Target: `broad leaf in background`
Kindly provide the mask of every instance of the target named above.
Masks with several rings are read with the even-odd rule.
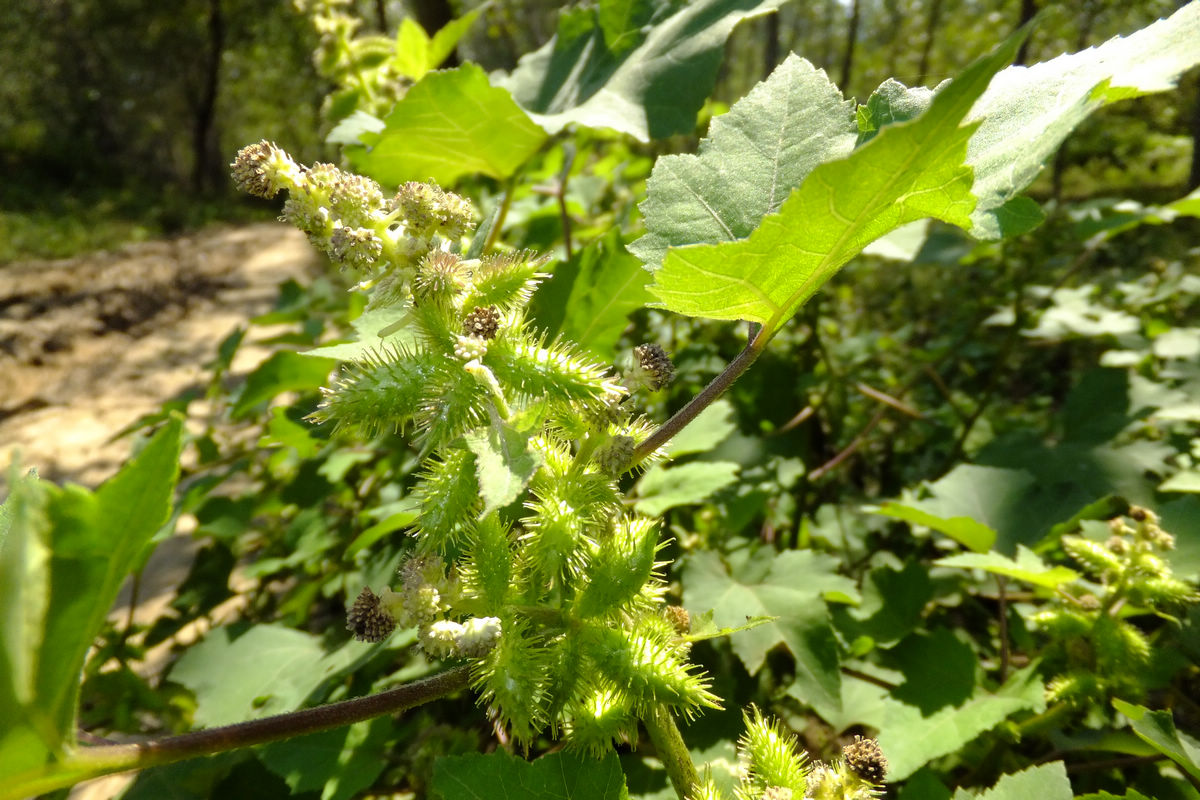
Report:
[[[971,234],[979,238],[998,238],[1022,233],[1040,221],[1040,209],[1018,194],[1031,182],[1071,130],[1097,109],[1116,101],[1173,88],[1179,75],[1200,61],[1200,3],[1191,2],[1169,17],[1123,38],[1118,36],[1099,46],[1028,67],[1013,66],[999,74],[971,110],[967,122],[983,121],[968,145],[967,163],[976,171],[973,192],[980,201],[972,214]],[[1015,200],[1017,209],[1038,211],[1032,226],[1026,214],[1010,215]]]
[[[1185,771],[1193,778],[1200,779],[1200,742],[1183,732],[1177,731],[1171,711],[1152,711],[1142,706],[1115,699],[1112,705],[1121,713],[1130,719],[1135,734],[1149,744],[1157,751],[1171,759],[1179,768]]]
[[[696,614],[711,609],[717,626],[734,627],[751,618],[767,616],[777,619],[731,637],[731,646],[751,674],[759,672],[769,650],[784,643],[796,660],[795,683],[799,696],[810,702],[839,708],[841,679],[836,641],[822,594],[832,593],[842,597],[857,598],[854,582],[836,573],[838,559],[809,550],[792,550],[777,554],[764,549],[748,559],[744,553],[732,554],[733,570],[728,572],[717,553],[703,551],[687,558],[683,571],[684,605]]]
[[[897,506],[888,505],[886,515],[928,526],[947,534],[979,553],[996,544],[996,536],[987,536],[991,532],[998,534],[1001,550],[1012,551],[1017,534],[1023,529],[1027,517],[1026,492],[1037,484],[1035,478],[1024,470],[962,464],[956,467],[944,476],[926,487],[930,497]]]
[[[301,631],[270,624],[260,624],[241,632],[228,627],[214,629],[198,644],[188,649],[171,670],[169,678],[193,691],[197,704],[193,719],[197,727],[208,727],[234,723],[297,709],[326,681],[340,674],[372,646],[351,641],[330,654],[325,651],[317,637]]]
[[[337,367],[337,362],[331,359],[306,356],[292,351],[279,351],[271,356],[248,375],[244,386],[232,411],[233,419],[245,418],[258,405],[286,391],[314,390],[325,385],[330,372]]]
[[[386,117],[384,129],[378,133],[364,132],[359,139],[366,147],[346,147],[345,152],[355,169],[385,184],[432,180],[449,186],[465,175],[479,174],[499,179],[508,178],[542,146],[547,134],[529,119],[504,89],[492,87],[482,69],[471,63],[455,69],[430,73],[415,84]]]
[[[970,194],[971,172],[963,163],[969,138],[975,127],[960,124],[993,75],[1012,58],[1022,37],[1015,35],[993,53],[975,62],[936,96],[928,111],[912,122],[888,126],[845,159],[826,162],[813,170],[775,215],[768,216],[747,239],[731,243],[671,248],[650,289],[671,310],[688,316],[761,322],[766,336],[772,336],[833,274],[869,243],[901,225],[930,216],[966,228],[975,200]],[[734,169],[739,153],[730,153],[729,168]]]
[[[39,774],[61,750],[74,744],[79,678],[87,652],[100,629],[125,576],[155,532],[167,520],[177,477],[183,426],[179,418],[172,418],[121,471],[93,493],[75,485],[61,488],[30,479],[17,482],[4,506],[9,522],[8,536],[0,553],[0,733],[0,775],[13,789],[14,776]]]
[[[948,536],[969,549],[979,553],[986,552],[995,542],[996,532],[988,526],[968,516],[942,517],[911,505],[889,502],[877,508],[867,509],[883,516],[930,528]]]
[[[321,800],[349,800],[371,785],[387,764],[387,754],[393,739],[392,718],[384,716],[357,724],[268,744],[259,750],[259,759],[273,772],[283,778],[294,794],[321,791]]]
[[[601,759],[567,750],[548,754],[531,763],[499,750],[492,753],[445,757],[435,761],[432,788],[433,797],[444,800],[625,800],[629,797],[620,763],[615,752],[610,751]]]
[[[1073,794],[1064,763],[1059,761],[1030,768],[1020,772],[1003,776],[993,788],[980,793],[959,788],[953,796],[953,800],[1045,800],[1072,800]]]
[[[649,232],[629,247],[647,265],[660,265],[669,246],[729,242],[749,237],[765,216],[776,213],[789,194],[821,163],[850,154],[855,145],[854,102],[845,100],[826,74],[801,58],[792,54],[763,82],[735,104],[728,113],[714,118],[697,154],[663,156],[657,160],[647,184],[647,198],[640,206]]]
[[[682,430],[667,443],[667,451],[673,459],[686,454],[711,451],[737,429],[733,405],[726,399],[720,399],[710,405]]]
[[[605,236],[589,244],[567,261],[556,266],[550,279],[540,286],[533,301],[534,314],[537,324],[551,336],[558,335],[577,343],[603,360],[615,360],[617,340],[629,323],[629,315],[654,299],[645,289],[648,278],[638,259],[627,252],[622,244],[619,230],[614,228]]]
[[[656,466],[647,471],[637,484],[637,500],[635,507],[638,512],[650,516],[658,516],[670,508],[700,503],[717,491],[735,481],[739,465],[731,462],[694,462],[676,467],[668,468]]]
[[[402,324],[409,313],[405,308],[384,307],[366,311],[352,321],[351,326],[357,334],[353,342],[326,345],[302,352],[299,355],[359,362],[369,362],[377,359],[381,347],[404,347],[416,341],[415,328]]]
[[[684,4],[665,0],[602,0],[593,7],[583,7],[561,12],[556,36],[541,49],[523,57],[511,75],[501,82],[547,131],[556,132],[571,123],[620,131],[646,141],[693,130],[697,114],[713,87],[728,35],[740,21],[774,11],[785,0],[693,0]]]
[[[977,553],[956,555],[940,559],[933,563],[937,566],[945,566],[968,569],[980,569],[993,574],[1008,577],[1048,589],[1053,589],[1061,584],[1071,582],[1081,576],[1065,566],[1048,566],[1030,550],[1022,545],[1018,545],[1015,560],[996,553]]]
[[[993,728],[1014,713],[1027,710],[1039,711],[1045,707],[1044,686],[1035,673],[1036,665],[1031,666],[1012,675],[1007,682],[994,693],[981,688],[969,699],[959,705],[943,707],[932,713],[925,713],[919,706],[887,698],[884,702],[884,712],[878,741],[889,763],[888,781],[902,780],[932,759],[957,751],[976,737]],[[1013,797],[1052,797],[1034,792]]]

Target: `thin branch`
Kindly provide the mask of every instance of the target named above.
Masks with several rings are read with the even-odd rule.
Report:
[[[1009,634],[1008,629],[1007,612],[1006,577],[997,574],[998,595],[1000,651],[1000,668],[999,679],[1002,684],[1007,680],[1010,658]]]
[[[881,688],[890,692],[898,688],[898,685],[852,668],[843,666],[840,670],[842,674],[849,676]]]
[[[156,766],[341,727],[380,716],[404,711],[450,694],[466,687],[470,680],[470,665],[458,667],[425,679],[372,695],[250,721],[141,742],[80,748],[65,763],[43,766],[36,773],[9,777],[8,786],[32,796],[69,786],[81,780],[111,773]],[[1,788],[0,796],[7,796]]]
[[[893,408],[911,417],[919,419],[924,419],[925,417],[920,411],[904,403],[900,400],[894,397],[861,382],[856,382],[854,385],[859,392],[867,396]]]
[[[846,447],[825,463],[808,473],[809,482],[818,480],[830,471],[838,466],[857,450],[866,440],[867,435],[880,423],[887,413],[888,406],[879,409]]]
[[[631,459],[630,466],[635,465],[666,443],[705,409],[714,402],[742,375],[764,350],[770,338],[760,327],[751,340],[736,358],[727,365],[726,369],[688,403],[660,427],[638,445]]]

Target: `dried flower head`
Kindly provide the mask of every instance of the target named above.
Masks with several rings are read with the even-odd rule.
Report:
[[[887,769],[887,762],[876,740],[856,736],[854,741],[843,748],[843,757],[847,765],[854,773],[867,782],[878,785],[883,783]]]
[[[652,391],[656,391],[667,385],[674,378],[675,368],[670,358],[664,349],[656,344],[648,343],[637,346],[633,352],[638,360],[638,366]]]
[[[263,140],[255,144],[244,147],[238,153],[231,165],[231,175],[238,189],[252,195],[270,199],[282,189],[287,188],[302,174],[301,168],[292,160],[288,154],[272,142]]]
[[[492,340],[498,332],[500,319],[498,313],[494,307],[476,307],[463,318],[463,333],[468,336],[472,336],[486,340]]]
[[[396,621],[389,611],[383,605],[380,598],[368,586],[364,588],[349,610],[347,616],[347,629],[351,631],[356,639],[367,642],[380,642],[396,629]]]

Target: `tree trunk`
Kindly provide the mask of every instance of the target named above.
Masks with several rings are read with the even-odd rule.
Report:
[[[1038,9],[1036,0],[1022,0],[1019,19],[1017,26],[1019,28],[1025,25],[1033,19],[1036,14]],[[1014,60],[1014,64],[1019,65],[1024,65],[1027,59],[1030,42],[1031,37],[1027,37],[1022,43]]]
[[[195,112],[193,132],[193,162],[192,185],[194,192],[200,194],[219,185],[221,171],[217,165],[221,162],[214,123],[220,76],[220,64],[225,42],[225,27],[221,0],[209,0],[208,39],[209,47],[205,66],[204,83]]]
[[[860,18],[860,0],[852,0],[850,16],[846,40],[846,46],[841,68],[840,86],[844,95],[849,93],[849,86],[852,76],[855,49]]]
[[[763,54],[763,78],[768,77],[778,65],[779,59],[780,20],[779,16],[780,12],[776,10],[765,17],[765,38]]]
[[[918,84],[923,85],[928,81],[930,60],[942,7],[942,0],[931,0],[927,19],[926,32],[918,68]]]
[[[1191,119],[1191,130],[1193,145],[1191,165],[1187,188],[1188,193],[1200,187],[1200,77],[1194,76],[1193,80],[1194,90],[1193,105]]]

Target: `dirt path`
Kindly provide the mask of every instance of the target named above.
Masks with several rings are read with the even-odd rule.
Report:
[[[130,453],[129,440],[109,441],[122,428],[189,387],[203,386],[219,342],[239,324],[271,308],[280,283],[289,278],[302,279],[317,269],[315,254],[301,233],[282,224],[267,223],[248,226],[212,229],[172,239],[136,244],[111,253],[92,254],[63,261],[18,263],[0,266],[0,487],[6,486],[8,465],[19,450],[22,465],[55,482],[69,480],[92,487],[113,473]],[[246,342],[239,351],[232,372],[242,374],[267,356],[269,351]]]

